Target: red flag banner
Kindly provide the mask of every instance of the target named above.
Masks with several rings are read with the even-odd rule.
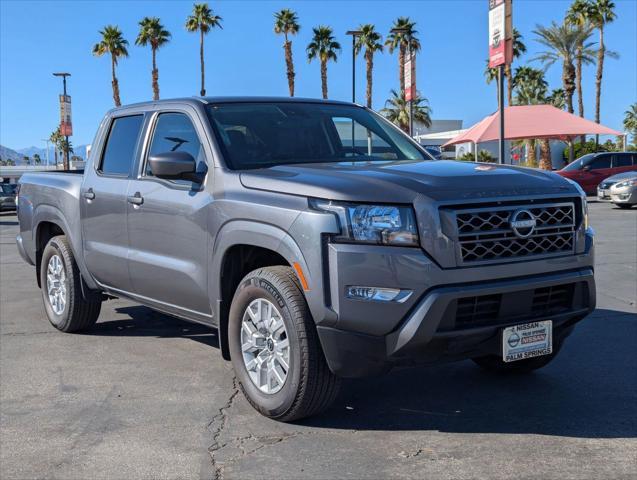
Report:
[[[416,96],[416,86],[415,63],[415,55],[412,54],[405,62],[404,67],[405,89],[405,101],[410,101],[415,100]]]
[[[489,0],[489,67],[494,68],[506,63],[505,44],[506,34],[505,30],[506,16],[505,0]]]
[[[61,135],[66,136],[72,136],[72,125],[71,102],[71,97],[68,95],[59,95],[60,107],[60,131]]]

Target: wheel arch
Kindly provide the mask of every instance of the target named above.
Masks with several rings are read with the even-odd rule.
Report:
[[[210,298],[215,300],[214,310],[219,337],[219,343],[223,358],[230,360],[227,331],[229,308],[235,291],[240,281],[246,274],[255,269],[269,266],[284,265],[294,268],[298,276],[303,275],[303,282],[310,288],[312,280],[303,255],[299,247],[291,236],[281,228],[260,222],[237,220],[225,224],[217,235],[212,251],[212,264],[209,272]]]

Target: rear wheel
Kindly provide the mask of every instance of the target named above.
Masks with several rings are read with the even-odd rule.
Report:
[[[42,257],[40,272],[41,287],[45,311],[50,322],[55,328],[64,332],[76,332],[88,329],[97,321],[101,308],[101,298],[94,296],[86,300],[82,294],[81,276],[72,252],[65,236],[61,235],[52,238],[45,247]]]
[[[277,266],[255,270],[244,278],[237,289],[230,310],[228,333],[230,350],[233,366],[243,393],[254,408],[267,417],[282,421],[291,421],[317,414],[329,407],[339,391],[339,379],[329,370],[321,348],[315,326],[294,271],[290,267]]]

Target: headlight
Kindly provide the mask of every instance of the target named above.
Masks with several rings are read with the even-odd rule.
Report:
[[[632,179],[630,180],[621,182],[614,185],[614,186],[618,188],[629,187],[637,185],[637,179]]]
[[[403,246],[417,246],[419,242],[416,222],[412,207],[407,206],[353,204],[319,200],[313,200],[310,205],[316,209],[334,213],[339,221],[340,233],[332,238],[337,241],[346,242],[357,242],[371,244]]]

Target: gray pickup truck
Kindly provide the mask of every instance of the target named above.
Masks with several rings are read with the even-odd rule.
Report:
[[[100,125],[84,173],[31,173],[22,177],[18,203],[20,227],[17,244],[23,259],[35,266],[48,320],[59,330],[73,333],[93,327],[104,299],[121,296],[168,314],[217,328],[223,359],[231,360],[239,383],[249,402],[264,415],[287,422],[323,411],[336,396],[341,378],[376,375],[397,366],[471,359],[488,370],[523,373],[542,367],[553,359],[574,326],[595,308],[593,231],[587,224],[586,196],[577,185],[550,172],[469,162],[435,161],[417,143],[370,109],[344,102],[274,98],[191,98],[137,104],[110,110]]]

